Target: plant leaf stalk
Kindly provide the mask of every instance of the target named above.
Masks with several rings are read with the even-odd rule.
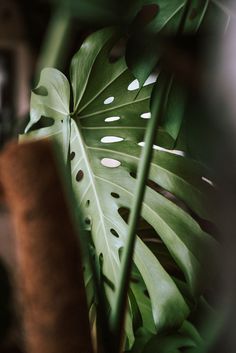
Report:
[[[40,57],[38,63],[36,73],[36,80],[42,69],[46,67],[52,67],[60,69],[64,68],[67,52],[67,48],[72,29],[72,23],[71,16],[68,12],[62,11],[61,5],[60,7],[59,5],[50,21],[44,41]]]
[[[137,224],[141,213],[143,199],[145,194],[146,183],[149,173],[152,158],[153,148],[158,126],[162,118],[166,104],[166,94],[168,90],[169,82],[169,78],[166,79],[160,91],[159,85],[158,90],[154,90],[152,113],[152,116],[148,124],[145,136],[145,145],[142,151],[140,163],[138,169],[136,187],[134,198],[129,220],[129,225],[126,244],[124,245],[124,249],[121,260],[120,285],[117,289],[115,300],[114,310],[111,313],[110,323],[111,331],[111,335],[113,342],[113,349],[115,349],[114,353],[118,353],[121,351],[122,345],[127,303],[127,296],[129,285],[130,276],[132,268],[133,256],[135,245]],[[157,91],[158,93],[158,100],[157,97]]]

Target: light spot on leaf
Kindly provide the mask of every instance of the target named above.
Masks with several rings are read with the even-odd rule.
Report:
[[[135,80],[130,83],[128,87],[128,90],[131,91],[138,89],[140,87],[139,82],[136,78]]]
[[[120,142],[124,140],[123,138],[115,136],[106,136],[102,138],[101,141],[103,143],[111,143]]]
[[[104,104],[106,105],[110,104],[114,101],[114,97],[112,96],[109,97],[104,100]]]
[[[105,122],[111,122],[120,120],[120,117],[119,116],[115,116],[113,117],[109,117],[105,119]]]
[[[116,168],[120,166],[121,164],[122,163],[117,160],[109,158],[104,158],[101,160],[101,164],[106,167],[111,168]]]
[[[150,119],[151,117],[151,113],[149,112],[145,113],[144,113],[140,115],[142,117],[140,118],[146,119]]]

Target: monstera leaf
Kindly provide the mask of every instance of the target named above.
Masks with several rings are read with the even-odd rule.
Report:
[[[141,17],[149,17],[148,23],[138,21],[138,24],[132,34],[128,41],[126,52],[126,60],[129,67],[141,84],[143,83],[155,68],[163,56],[161,63],[168,61],[168,68],[174,71],[181,71],[178,75],[187,76],[182,78],[183,81],[191,81],[192,73],[196,71],[196,67],[192,67],[189,72],[185,71],[188,65],[194,65],[194,60],[189,60],[189,58],[196,58],[196,52],[199,58],[208,55],[205,44],[201,42],[206,39],[206,32],[209,36],[213,33],[225,33],[232,14],[229,5],[222,6],[221,1],[215,1],[205,0],[201,1],[197,0],[188,1],[184,0],[174,0],[170,1],[162,0],[141,0],[140,5],[143,5],[143,12]],[[173,77],[169,87],[168,100],[168,108],[161,125],[170,136],[172,140],[164,141],[163,147],[172,148],[176,145],[176,141],[180,133],[183,123],[185,117],[187,121],[189,117],[185,110],[188,96],[186,87],[181,86],[177,80]],[[191,101],[193,112],[198,106],[198,100],[194,105]],[[151,12],[152,16],[147,16],[144,11]],[[204,63],[199,62],[199,67]],[[211,128],[206,134],[211,133]],[[183,64],[186,60],[189,64]],[[194,124],[197,125],[198,118]],[[191,120],[189,124],[191,131]],[[201,152],[201,142],[199,148]],[[190,139],[192,145],[192,136]],[[205,52],[203,56],[201,52]]]
[[[91,232],[93,242],[99,259],[107,297],[112,311],[116,290],[118,286],[122,249],[125,245],[128,226],[121,212],[122,208],[130,209],[135,189],[136,175],[146,125],[150,116],[150,97],[153,84],[138,88],[137,82],[127,67],[123,57],[114,63],[109,63],[109,53],[118,36],[113,29],[108,28],[97,32],[88,37],[74,57],[71,64],[71,93],[68,80],[62,73],[52,68],[43,69],[38,87],[32,92],[31,103],[31,117],[22,139],[54,137],[63,147],[65,162],[70,164],[72,184],[78,207],[82,211],[84,228]],[[196,298],[201,291],[199,277],[205,252],[215,247],[215,242],[188,213],[150,185],[146,189],[143,205],[142,216],[155,231],[155,237],[165,248],[167,253],[184,277],[192,297]],[[156,253],[152,252],[141,237],[137,236],[134,258],[134,262],[138,278],[130,287],[130,318],[134,318],[135,312],[140,314],[141,326],[145,326],[151,332],[156,332],[165,328],[180,326],[187,316],[190,310],[184,296],[175,280],[160,262]],[[209,213],[208,196],[214,188],[206,182],[207,173],[199,164],[184,157],[159,149],[156,145],[151,166],[150,181],[161,189],[174,195],[201,218],[211,221],[213,216]],[[165,132],[160,129],[158,139],[165,139]],[[130,334],[130,344],[132,344],[132,334]]]
[[[178,0],[169,1],[161,0],[156,0],[152,1],[148,0],[143,0],[142,3],[146,7],[152,3],[152,6],[156,5],[157,9],[154,18],[147,24],[137,29],[131,37],[128,43],[126,58],[129,66],[141,83],[146,80],[147,76],[151,73],[161,56],[163,51],[163,43],[160,39],[160,36],[175,36],[179,34],[195,34],[198,30],[208,9],[209,1],[205,1],[193,0],[194,1]],[[187,16],[183,18],[185,6],[188,6]]]

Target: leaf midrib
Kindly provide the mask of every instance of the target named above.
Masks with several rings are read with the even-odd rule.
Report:
[[[113,268],[113,263],[108,242],[107,241],[107,236],[104,220],[105,215],[104,214],[101,208],[95,185],[95,176],[91,168],[87,158],[86,149],[87,147],[83,141],[82,137],[81,137],[79,129],[76,123],[74,122],[76,129],[76,134],[79,141],[79,144],[81,147],[82,152],[86,167],[87,170],[89,174],[90,185],[88,189],[89,191],[90,186],[92,187],[96,202],[98,210],[99,215],[100,213],[98,228],[100,223],[101,224],[103,231],[104,235],[104,239],[106,244],[108,256],[110,257],[110,263],[112,267],[112,273],[114,274],[114,278],[116,278],[116,272],[114,266]]]
[[[77,114],[77,111],[80,103],[83,97],[88,84],[91,72],[95,62],[96,62],[97,58],[103,49],[103,45],[96,54],[88,72],[88,74],[84,85],[82,91],[80,95],[80,99],[77,102],[74,107],[74,114]],[[74,96],[78,95],[77,94],[77,85],[75,85],[76,92],[75,92]],[[72,85],[73,89],[75,88]],[[72,80],[71,81],[72,83]]]
[[[64,111],[63,115],[67,115],[71,114],[69,112],[69,108],[68,103],[70,100],[70,91],[68,88],[68,98],[66,94],[61,96],[57,88],[58,87],[53,84],[52,85],[52,86],[54,89],[58,97],[59,101],[61,101],[63,108],[64,106],[65,112]],[[63,98],[62,100],[62,96],[66,96],[66,102],[64,102]],[[68,81],[66,77],[65,77],[67,84],[68,82]]]
[[[126,66],[119,74],[110,81],[99,91],[88,101],[79,109],[81,110],[78,110],[77,114],[79,114],[81,113],[102,93],[113,83],[125,72],[128,70]],[[111,65],[110,63],[109,65]]]

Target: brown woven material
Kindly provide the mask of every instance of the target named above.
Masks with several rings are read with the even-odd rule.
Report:
[[[32,353],[91,353],[92,349],[82,269],[77,239],[57,169],[53,154],[53,150],[48,140],[28,143],[14,144],[7,147],[0,160],[0,174],[5,196],[12,214],[16,232],[16,247],[19,272],[19,287],[22,295],[25,336],[27,352]]]

